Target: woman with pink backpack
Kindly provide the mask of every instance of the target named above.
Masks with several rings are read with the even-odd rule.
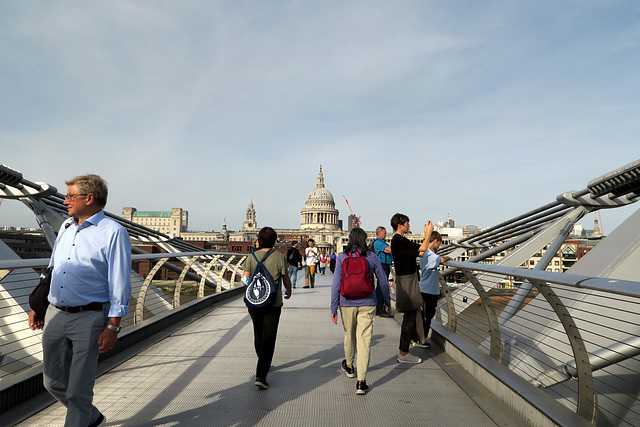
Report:
[[[378,284],[381,288],[385,305],[390,313],[390,297],[387,278],[379,259],[374,252],[368,250],[366,242],[367,237],[366,232],[358,227],[351,229],[348,243],[344,251],[337,255],[336,265],[331,294],[331,320],[337,325],[339,308],[345,333],[344,344],[345,358],[342,362],[341,368],[350,379],[356,376],[353,364],[357,356],[357,373],[356,394],[361,395],[366,394],[369,387],[366,382],[366,378],[370,357],[370,345],[376,311],[377,299],[372,277],[374,273],[378,279]]]
[[[319,269],[322,276],[326,275],[325,274],[327,263],[327,258],[326,253],[324,250],[320,256],[320,260]]]

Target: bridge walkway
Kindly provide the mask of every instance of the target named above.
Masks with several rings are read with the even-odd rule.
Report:
[[[524,425],[524,421],[505,407],[485,388],[468,375],[437,347],[428,350],[412,348],[411,352],[426,359],[419,365],[399,364],[396,359],[400,327],[394,319],[377,318],[374,327],[371,361],[367,379],[370,389],[366,396],[355,395],[355,380],[346,377],[339,367],[343,357],[343,327],[331,322],[328,313],[332,275],[318,276],[315,289],[302,289],[300,273],[297,288],[283,307],[273,365],[268,378],[270,389],[261,391],[253,385],[256,357],[253,348],[252,323],[240,297],[202,311],[192,318],[177,325],[150,345],[142,342],[134,354],[116,356],[100,365],[102,374],[96,381],[94,402],[106,416],[108,426],[172,426],[176,425],[229,426],[386,426],[393,425],[416,426],[469,426]],[[20,426],[62,426],[65,409],[56,402],[22,422]]]

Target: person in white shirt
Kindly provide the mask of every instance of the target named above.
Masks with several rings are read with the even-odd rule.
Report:
[[[315,266],[316,258],[318,255],[318,250],[315,246],[315,243],[313,239],[308,239],[308,246],[305,250],[305,284],[304,288],[314,288],[315,280]]]

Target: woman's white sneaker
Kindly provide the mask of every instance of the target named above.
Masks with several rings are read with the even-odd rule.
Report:
[[[409,353],[403,356],[403,355],[399,353],[397,357],[398,362],[401,363],[407,363],[416,364],[421,363],[422,359],[420,357],[414,356]]]

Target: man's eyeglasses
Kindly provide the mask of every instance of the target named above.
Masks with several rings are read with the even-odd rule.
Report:
[[[89,194],[87,193],[77,193],[75,194],[66,194],[65,199],[65,200],[69,201],[73,200],[77,197],[82,196],[86,196]]]

